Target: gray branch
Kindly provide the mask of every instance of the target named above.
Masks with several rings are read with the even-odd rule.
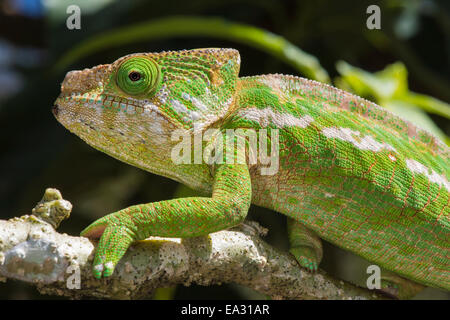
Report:
[[[169,287],[181,284],[187,286],[194,284],[207,286],[212,284],[235,283],[248,287],[276,299],[379,299],[383,297],[374,292],[331,277],[321,270],[316,273],[310,273],[299,266],[289,254],[279,252],[259,238],[268,231],[254,222],[247,222],[236,228],[213,233],[207,236],[187,239],[165,238],[152,237],[144,241],[135,242],[123,257],[110,278],[98,280],[91,275],[92,260],[95,246],[88,238],[71,236],[54,231],[62,220],[68,217],[72,208],[70,202],[63,200],[59,191],[55,189],[47,189],[43,198],[33,210],[31,215],[26,215],[6,221],[0,219],[0,280],[18,279],[35,285],[41,293],[78,298],[89,297],[100,298],[129,299],[150,297],[155,289],[162,287]]]

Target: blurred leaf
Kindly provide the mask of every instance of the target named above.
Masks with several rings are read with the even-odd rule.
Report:
[[[404,101],[398,100],[388,100],[383,103],[383,106],[399,116],[412,122],[418,126],[428,131],[433,134],[440,139],[445,142],[447,138],[443,131],[439,129],[436,125],[426,113],[422,110],[414,105]]]
[[[373,97],[376,103],[386,108],[405,119],[430,132],[448,144],[449,139],[427,114],[426,112],[437,114],[450,119],[450,105],[432,97],[421,94],[414,93],[409,91],[407,81],[407,71],[404,65],[399,62],[390,65],[380,72],[371,73],[352,66],[346,62],[340,61],[335,66],[342,76],[336,80],[336,84],[340,87],[346,90],[350,90],[363,97]]]
[[[378,100],[402,96],[406,94],[408,90],[407,85],[407,71],[402,63],[395,63],[387,67],[383,70],[377,73],[371,73],[355,67],[343,61],[339,61],[336,65],[337,69],[342,76],[343,80],[349,84],[353,89],[356,92],[365,96],[371,95]]]
[[[374,96],[377,100],[390,98],[396,94],[396,92],[402,91],[400,80],[402,71],[394,67],[395,71],[391,71],[378,76],[369,72],[354,67],[343,61],[339,61],[336,66],[338,70],[343,77],[342,78],[350,88],[359,95],[364,96]],[[396,75],[398,76],[391,76]]]
[[[450,119],[450,105],[437,99],[433,97],[422,94],[415,93],[410,91],[409,94],[403,97],[403,100],[421,108],[421,109],[425,111],[443,116]]]
[[[388,33],[380,32],[366,32],[365,34],[368,41],[377,48],[380,52],[390,52],[405,63],[409,71],[418,82],[432,92],[449,101],[450,99],[450,83],[445,75],[441,72],[436,71],[430,68],[430,61],[424,61],[420,54],[407,42],[393,36]],[[443,10],[442,15],[442,24],[444,25],[444,29],[450,30],[450,25],[448,16]],[[430,44],[424,44],[425,51],[429,51],[426,47]],[[437,57],[441,50],[435,54]],[[446,66],[446,62],[440,64]],[[446,34],[450,34],[448,30]]]
[[[326,70],[322,68],[317,58],[303,51],[282,37],[265,30],[248,25],[231,22],[220,18],[189,17],[175,16],[141,23],[96,35],[84,41],[76,46],[57,61],[55,69],[59,71],[66,68],[75,61],[98,51],[113,47],[118,47],[130,43],[142,41],[174,37],[208,37],[225,39],[253,47],[269,54],[283,61],[308,77],[319,81],[329,83],[330,79]]]

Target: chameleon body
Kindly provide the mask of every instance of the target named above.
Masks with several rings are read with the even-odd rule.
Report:
[[[196,49],[170,52],[130,54],[110,64],[68,73],[62,84],[61,94],[56,101],[53,111],[58,121],[93,147],[129,164],[178,181],[212,196],[184,198],[132,206],[99,219],[83,231],[82,235],[100,239],[94,261],[95,277],[109,276],[131,243],[149,236],[188,237],[203,235],[233,226],[242,222],[251,203],[288,215],[291,251],[302,266],[315,271],[322,256],[319,237],[359,255],[384,268],[420,284],[450,290],[449,148],[432,135],[371,102],[331,86],[298,77],[278,74],[238,78],[240,55],[235,49]],[[170,134],[181,129],[193,135],[203,133],[212,127],[223,133],[228,129],[269,130],[265,143],[278,146],[278,168],[274,174],[262,174],[262,163],[248,164],[249,154],[233,153],[235,163],[174,163],[170,155],[177,143]],[[270,131],[277,129],[277,142]]]

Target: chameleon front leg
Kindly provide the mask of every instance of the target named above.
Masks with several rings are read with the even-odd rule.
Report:
[[[289,252],[294,255],[295,258],[300,265],[311,271],[317,271],[318,267],[322,258],[323,253],[321,240],[314,232],[292,218],[288,218],[287,225],[290,247]]]
[[[242,222],[246,217],[251,200],[251,184],[250,175],[246,164],[238,164],[232,165],[225,164],[216,166],[214,177],[212,197],[197,197],[183,198],[132,206],[106,216],[96,221],[82,231],[81,235],[90,238],[100,238],[94,260],[93,273],[96,278],[107,277],[112,274],[116,265],[132,242],[145,239],[150,236],[177,237],[191,237],[204,235],[234,226]]]

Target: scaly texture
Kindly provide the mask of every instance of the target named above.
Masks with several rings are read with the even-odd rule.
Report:
[[[123,57],[111,64],[68,73],[63,83],[60,97],[56,100],[53,112],[62,124],[94,147],[129,164],[176,180],[196,189],[210,193],[211,197],[199,197],[171,200],[130,207],[104,217],[93,223],[82,234],[93,238],[101,237],[94,263],[94,273],[97,277],[109,276],[131,242],[151,235],[160,236],[186,237],[202,235],[235,225],[245,218],[250,202],[283,213],[308,228],[308,237],[293,232],[293,242],[302,245],[308,238],[317,243],[313,247],[320,261],[321,251],[316,235],[409,279],[430,286],[450,289],[449,194],[449,149],[435,137],[368,101],[327,85],[293,76],[273,75],[238,78],[240,60],[238,52],[232,49],[198,49],[172,52],[134,54]],[[171,156],[178,143],[170,135],[180,128],[195,136],[212,127],[223,133],[231,129],[251,129],[259,133],[264,129],[279,130],[278,141],[270,134],[265,142],[268,146],[277,145],[279,150],[279,169],[272,175],[263,175],[261,169],[267,165],[250,163],[247,153],[244,164],[173,163]],[[305,254],[303,265],[315,270],[317,261]],[[200,140],[205,147],[208,142]]]

